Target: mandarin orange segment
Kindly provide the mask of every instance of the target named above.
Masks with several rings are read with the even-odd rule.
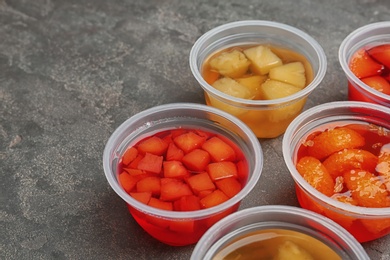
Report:
[[[378,157],[378,163],[376,166],[376,170],[381,177],[382,177],[388,191],[390,192],[390,144],[387,144],[382,147],[380,154]]]
[[[330,175],[327,170],[319,160],[311,156],[307,156],[300,159],[296,166],[298,171],[305,180],[312,186],[319,191],[327,196],[333,195],[334,191],[334,181]]]
[[[365,150],[357,149],[344,149],[329,156],[323,163],[326,168],[333,179],[334,179],[341,175],[345,172],[352,169],[362,169],[366,170],[370,172],[374,172],[376,166],[379,159],[373,154]]]
[[[361,147],[365,144],[365,140],[363,136],[351,129],[346,127],[337,127],[339,128],[330,129],[323,132],[314,137],[313,139],[307,142],[308,150],[309,155],[321,160],[334,153],[340,151],[344,149],[349,149]]]
[[[351,192],[353,198],[358,202],[359,206],[368,207],[374,207],[378,208],[385,207],[390,207],[390,198],[383,181],[374,174],[364,170],[358,169],[354,169],[344,173],[344,180],[347,187]]]

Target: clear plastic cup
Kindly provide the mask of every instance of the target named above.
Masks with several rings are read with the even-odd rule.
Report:
[[[244,209],[237,212],[225,218],[217,223],[206,232],[195,247],[191,256],[191,260],[204,259],[204,260],[217,259],[222,258],[213,258],[226,246],[238,240],[238,238],[255,231],[281,229],[298,232],[316,239],[331,249],[343,259],[370,259],[357,240],[343,228],[331,220],[313,212],[303,209],[291,206],[273,205],[268,205]],[[258,248],[258,256],[268,248]],[[257,240],[270,238],[263,236]],[[305,248],[311,248],[314,244],[310,244]],[[309,244],[303,240],[301,244]],[[254,239],[249,242],[254,243]]]
[[[309,144],[306,140],[314,132],[345,125],[371,125],[371,134],[365,130],[362,132],[367,140],[375,133],[386,136],[383,128],[390,129],[390,108],[365,102],[349,101],[327,103],[311,108],[300,115],[293,121],[287,129],[283,139],[283,156],[286,164],[295,183],[296,194],[301,207],[317,212],[330,218],[342,226],[347,230],[360,242],[370,241],[389,234],[390,232],[390,207],[384,207],[380,208],[356,206],[341,202],[325,195],[318,191],[307,182],[299,173],[296,168],[299,147],[303,144]],[[376,146],[380,148],[382,144],[377,143],[372,145],[372,149]],[[371,146],[368,140],[366,146]],[[379,127],[373,127],[374,124]],[[337,162],[341,164],[342,160]]]
[[[132,216],[145,231],[158,240],[164,243],[175,246],[182,246],[196,243],[203,234],[210,226],[223,217],[235,211],[239,208],[240,203],[255,186],[261,175],[263,163],[263,156],[260,144],[251,130],[238,119],[222,111],[205,105],[186,103],[173,103],[154,107],[143,111],[131,117],[122,124],[113,132],[106,145],[103,156],[103,164],[105,175],[112,189],[125,201]],[[118,181],[118,168],[122,157],[127,148],[146,137],[165,130],[182,128],[197,129],[215,133],[225,137],[234,143],[243,154],[247,162],[248,174],[247,181],[239,193],[225,202],[213,207],[195,211],[172,211],[158,209],[139,202],[129,195],[121,186]],[[191,226],[192,230],[183,228]]]
[[[385,22],[379,22],[366,25],[355,30],[346,37],[341,44],[339,50],[339,61],[348,81],[348,100],[353,101],[363,101],[383,105],[389,107],[390,105],[390,96],[374,89],[366,84],[353,74],[349,67],[350,60],[354,53],[363,48],[371,48],[378,45],[386,44],[390,44],[390,20]]]
[[[228,23],[215,28],[205,33],[196,41],[191,50],[189,60],[191,70],[195,78],[203,89],[205,93],[205,98],[206,104],[219,108],[239,118],[250,127],[257,137],[262,138],[273,138],[282,135],[290,122],[302,111],[309,95],[321,82],[325,74],[327,66],[326,56],[322,48],[317,41],[303,31],[285,24],[269,21],[253,20]],[[202,67],[205,61],[210,55],[215,53],[228,47],[239,46],[258,45],[262,44],[290,50],[298,53],[307,59],[307,64],[310,64],[313,72],[306,87],[301,90],[289,96],[272,100],[255,100],[239,98],[223,93],[207,83],[202,74]]]

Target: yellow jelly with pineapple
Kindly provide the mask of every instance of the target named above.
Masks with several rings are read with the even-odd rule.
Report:
[[[209,56],[203,64],[202,74],[207,83],[211,85],[218,90],[226,94],[237,98],[255,100],[271,100],[283,98],[298,92],[307,86],[313,79],[313,71],[311,65],[305,56],[291,50],[269,45],[252,45],[250,46],[237,46],[228,48],[217,52]],[[303,98],[290,102],[259,108],[247,106],[239,106],[214,97],[209,94],[205,93],[206,103],[211,106],[216,107],[229,113],[237,117],[247,124],[259,138],[271,138],[276,137],[283,133],[289,124],[302,110],[307,98]]]

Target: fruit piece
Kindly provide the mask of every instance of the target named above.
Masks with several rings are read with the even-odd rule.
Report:
[[[390,192],[390,144],[385,144],[387,145],[382,146],[380,153],[378,157],[378,163],[376,167],[376,170],[381,177],[382,177],[383,181],[385,184],[388,191]]]
[[[286,97],[296,93],[301,90],[301,88],[294,86],[290,84],[270,79],[266,81],[261,85],[262,92],[265,99],[270,100]]]
[[[209,164],[210,160],[210,156],[208,152],[204,150],[200,149],[195,149],[185,155],[182,159],[183,164],[189,169],[189,170],[198,172],[203,171],[204,171],[207,165]]]
[[[353,169],[344,173],[344,179],[347,187],[351,192],[353,198],[358,202],[359,206],[368,207],[390,207],[390,198],[385,186],[382,180],[372,173],[364,170],[357,169]]]
[[[378,158],[373,154],[367,151],[359,149],[344,149],[329,156],[323,163],[323,164],[328,171],[334,180],[339,176],[341,176],[345,172],[352,169],[363,169],[372,172],[374,171],[377,164]]]
[[[246,86],[242,85],[233,79],[224,77],[224,78],[219,79],[212,84],[213,87],[218,90],[228,95],[239,98],[246,99],[252,99],[254,96],[251,92]]]
[[[151,177],[147,177],[143,178],[137,182],[136,187],[136,191],[139,192],[151,192],[152,194],[152,195],[156,196],[160,195],[161,187],[160,179],[161,178],[157,177],[149,176]]]
[[[129,174],[134,176],[141,175],[145,174],[146,173],[142,170],[130,168],[123,168],[123,170],[127,172]]]
[[[264,75],[253,75],[255,76],[250,76],[238,78],[235,79],[238,83],[246,87],[250,92],[253,97],[253,99],[258,100],[264,99],[262,97],[262,93],[260,88],[261,84],[265,82],[265,81],[268,77]]]
[[[367,77],[360,80],[362,81],[369,86],[374,89],[385,94],[390,95],[390,84],[384,77],[380,76],[370,76],[372,77]]]
[[[271,49],[265,46],[261,45],[254,47],[244,50],[244,53],[246,56],[252,63],[249,68],[255,73],[262,75],[268,74],[270,69],[282,65],[282,60],[276,55],[271,51]]]
[[[233,50],[228,52],[223,52],[217,56],[211,59],[209,63],[212,69],[216,70],[222,75],[226,77],[237,78],[235,77],[240,77],[246,73],[249,67],[250,62],[242,52],[238,50]]]
[[[189,186],[185,183],[180,180],[176,179],[168,178],[162,178],[161,181],[160,200],[165,201],[172,201],[172,202],[178,199],[183,196],[193,195],[193,194]]]
[[[367,51],[363,49],[361,49],[352,55],[349,65],[349,67],[356,77],[361,78],[369,77],[371,76],[380,75],[384,67],[371,58]]]
[[[230,198],[221,191],[217,189],[217,190],[214,191],[200,200],[200,205],[201,203],[202,208],[210,208],[214,206],[218,205],[228,200]]]
[[[172,202],[164,201],[162,201],[156,198],[152,197],[153,198],[150,198],[148,205],[152,207],[158,208],[159,209],[171,211],[173,210],[173,206]],[[156,219],[158,219],[157,217]]]
[[[146,153],[144,157],[138,162],[138,166],[136,167],[140,170],[143,170],[149,172],[156,173],[160,173],[162,169],[163,157],[164,156],[158,156],[150,153]]]
[[[153,136],[151,137],[141,141],[137,146],[137,148],[139,152],[144,154],[148,153],[161,156],[160,155],[164,154],[168,146],[168,144],[162,139],[156,136]]]
[[[136,185],[139,179],[139,178],[130,175],[126,172],[123,172],[118,176],[118,180],[123,189],[128,193],[133,190],[133,189]]]
[[[187,178],[187,182],[196,195],[203,191],[212,191],[216,189],[216,188],[209,175],[207,172],[203,172],[195,175],[190,176],[192,177]]]
[[[229,177],[231,178],[226,178],[218,180],[215,183],[218,189],[220,190],[226,195],[230,198],[234,197],[236,194],[240,192],[242,187],[241,186],[240,182],[235,178],[233,177]]]
[[[164,177],[169,178],[184,178],[184,177],[189,175],[189,173],[186,167],[185,168],[181,161],[164,161],[163,164],[163,169]]]
[[[300,62],[292,62],[271,69],[269,72],[269,78],[275,80],[290,84],[302,89],[306,86],[306,82],[305,69],[302,63]]]
[[[286,240],[278,247],[276,256],[272,259],[277,260],[310,260],[315,259],[306,250],[291,241],[287,240]]]
[[[323,165],[319,160],[313,157],[307,156],[300,159],[296,166],[297,169],[301,176],[312,186],[320,192],[327,196],[332,196],[334,193],[334,182],[332,178]]]
[[[130,147],[130,148],[126,150],[122,158],[122,162],[124,165],[128,165],[129,164],[136,158],[138,154],[138,150],[134,147]]]
[[[166,154],[166,160],[170,161],[171,160],[181,161],[184,155],[184,152],[180,149],[172,142],[170,144],[169,142],[168,148]]]
[[[234,161],[236,158],[236,154],[233,148],[219,137],[213,137],[209,139],[202,145],[202,149],[206,151],[210,154],[211,159],[215,162],[226,161]]]
[[[387,234],[389,229],[390,229],[390,218],[385,218],[381,219],[362,219],[360,220],[366,229],[370,232],[374,234],[378,234],[382,232],[385,232],[382,234]]]
[[[337,127],[339,128],[328,129],[314,137],[311,141],[306,142],[308,154],[320,160],[321,160],[333,153],[340,151],[344,149],[349,149],[356,148],[364,146],[365,142],[365,138],[357,132],[347,127]]]
[[[194,195],[190,195],[186,196],[183,196],[174,202],[175,209],[179,211],[191,211],[200,210],[201,208],[200,201],[199,197],[198,197]]]
[[[205,138],[200,136],[195,133],[191,131],[185,133],[178,136],[173,139],[174,142],[177,147],[184,151],[184,153],[187,153],[197,148],[200,148],[203,144],[205,142]]]
[[[390,68],[390,44],[384,44],[382,45],[376,46],[368,50],[367,51],[371,57],[372,57],[377,61],[384,65],[388,68]]]
[[[221,75],[219,72],[212,70],[206,69],[204,70],[202,75],[206,82],[211,85],[222,76]]]
[[[145,204],[149,204],[148,203],[152,196],[152,193],[150,192],[130,192],[129,194],[135,199],[140,202]]]
[[[170,230],[175,231],[181,233],[188,233],[189,235],[195,231],[194,229],[195,225],[195,221],[190,219],[189,220],[185,219],[180,219],[182,220],[176,220],[171,222],[169,226]]]
[[[225,178],[232,177],[237,177],[237,170],[236,166],[233,162],[227,161],[226,162],[222,162],[210,163],[206,168],[207,171],[211,179],[214,181]]]
[[[130,168],[137,169],[139,161],[142,159],[143,159],[144,155],[138,153],[137,157],[132,161],[130,163],[128,166]]]

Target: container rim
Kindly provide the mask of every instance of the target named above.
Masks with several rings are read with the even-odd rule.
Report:
[[[320,44],[311,36],[305,32],[295,27],[285,24],[277,22],[264,20],[244,20],[232,22],[218,26],[206,32],[198,38],[191,49],[189,59],[190,68],[193,75],[203,89],[210,93],[215,97],[221,99],[228,100],[236,104],[240,104],[252,106],[259,106],[278,105],[282,103],[286,103],[301,99],[308,95],[320,84],[324,77],[327,69],[327,61],[325,53]],[[216,34],[233,28],[247,27],[248,26],[256,27],[260,26],[279,29],[297,35],[304,41],[310,44],[315,51],[318,57],[319,65],[318,71],[310,84],[301,90],[287,97],[271,100],[252,100],[239,98],[228,95],[216,89],[207,83],[202,76],[197,65],[197,57],[201,50],[201,46],[210,38]]]
[[[354,214],[363,215],[367,217],[386,217],[390,216],[390,207],[384,208],[372,208],[350,205],[333,199],[325,195],[318,191],[308,183],[304,179],[298,172],[292,159],[295,147],[291,149],[290,145],[291,141],[295,139],[297,127],[304,121],[305,121],[308,116],[321,112],[330,108],[365,108],[374,109],[386,113],[390,115],[390,108],[380,105],[358,101],[337,101],[323,104],[311,108],[298,115],[291,123],[288,127],[283,137],[282,146],[284,160],[294,181],[317,200],[332,206],[338,210],[342,210]]]
[[[103,169],[107,180],[113,190],[127,203],[131,206],[143,212],[165,218],[177,219],[196,218],[203,217],[216,214],[233,206],[241,201],[256,185],[261,175],[263,167],[263,154],[260,142],[248,126],[247,126],[239,119],[227,113],[216,108],[201,104],[189,103],[170,103],[167,104],[156,106],[142,111],[132,116],[122,123],[112,134],[107,141],[103,154]],[[161,210],[144,204],[136,200],[123,190],[117,181],[115,175],[111,167],[112,154],[116,147],[117,140],[122,133],[128,128],[128,125],[146,116],[154,113],[158,113],[181,109],[185,109],[208,112],[226,119],[237,126],[242,129],[252,146],[255,163],[253,167],[253,173],[249,178],[246,184],[237,195],[225,202],[213,207],[196,211],[188,211],[184,212]]]

